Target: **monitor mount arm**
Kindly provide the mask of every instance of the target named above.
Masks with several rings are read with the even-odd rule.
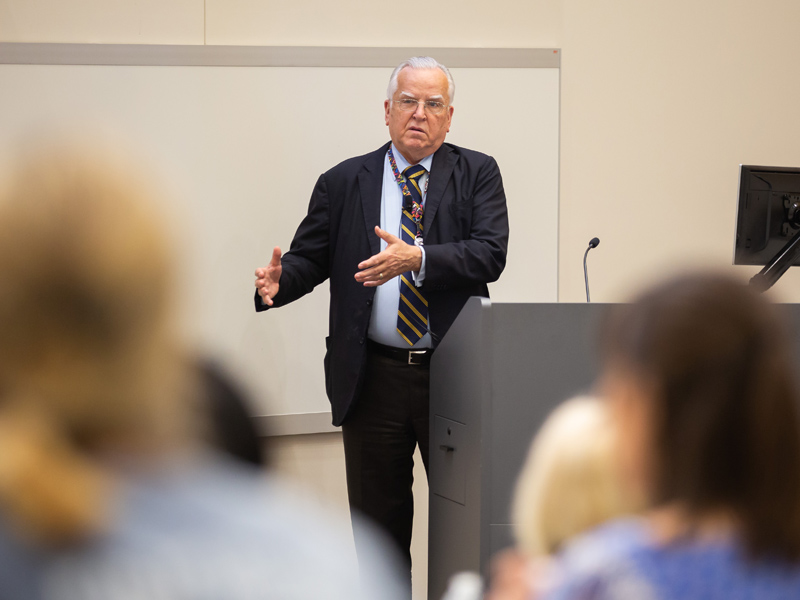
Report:
[[[796,260],[800,255],[800,229],[798,229],[784,246],[764,267],[760,272],[751,278],[750,285],[758,291],[763,292],[771,288]],[[783,199],[786,212],[786,218],[788,222],[784,224],[784,232],[788,236],[792,228],[800,226],[800,196],[794,195],[785,195]]]

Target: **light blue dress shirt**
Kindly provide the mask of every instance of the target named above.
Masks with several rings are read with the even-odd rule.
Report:
[[[372,340],[381,344],[405,349],[416,348],[431,348],[431,334],[427,333],[411,348],[396,330],[400,297],[400,278],[396,277],[376,288],[368,336]],[[381,229],[399,237],[400,233],[403,198],[402,192],[394,177],[387,153],[384,162],[380,225]],[[419,162],[428,172],[419,179],[423,190],[423,208],[426,200],[426,187],[432,163],[433,155],[431,154]],[[392,143],[392,150],[399,172],[402,173],[410,165]],[[424,280],[426,263],[424,247],[422,249],[422,264],[419,273],[414,273],[414,280],[417,287],[421,286]],[[381,239],[381,251],[387,247],[387,243]]]

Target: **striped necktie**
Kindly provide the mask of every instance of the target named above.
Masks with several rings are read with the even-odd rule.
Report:
[[[420,340],[428,331],[428,303],[420,291],[416,288],[411,271],[400,275],[400,298],[398,311],[397,332],[412,346]],[[403,171],[403,175],[408,185],[406,186],[410,196],[404,194],[404,203],[401,219],[401,239],[408,244],[415,244],[416,238],[422,239],[422,217],[423,213],[422,196],[419,180],[427,170],[420,165],[415,165],[407,168]]]

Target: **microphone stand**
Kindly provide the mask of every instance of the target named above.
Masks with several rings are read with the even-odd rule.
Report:
[[[586,295],[587,303],[590,303],[590,296],[588,278],[587,264],[587,260],[588,252],[594,247],[590,244],[587,248],[584,254],[583,261]]]
[[[587,258],[589,250],[598,246],[600,242],[599,238],[595,237],[590,240],[590,241],[584,255],[583,261],[585,282],[586,290],[587,303],[589,303],[590,299],[588,279],[587,262]]]

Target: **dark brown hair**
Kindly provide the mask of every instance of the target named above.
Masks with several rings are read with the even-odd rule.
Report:
[[[654,505],[680,500],[695,517],[720,508],[735,515],[745,547],[752,557],[800,558],[800,416],[794,359],[787,334],[793,328],[778,308],[736,280],[713,274],[693,274],[676,277],[647,291],[632,304],[619,306],[611,315],[604,336],[605,357],[609,364],[620,366],[653,386],[654,415],[652,449],[651,500]]]

